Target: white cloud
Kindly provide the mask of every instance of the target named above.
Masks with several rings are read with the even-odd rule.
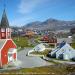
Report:
[[[47,1],[49,0],[19,0],[21,1],[19,5],[18,6],[18,12],[22,13],[23,14],[29,13],[36,9],[36,7],[37,7],[41,4],[46,2]],[[40,5],[40,7],[41,7],[41,6]]]
[[[32,12],[38,8],[39,7],[40,7],[48,1],[50,0],[20,0],[20,3],[18,5],[18,12],[21,14],[17,14],[20,16],[17,18],[18,17],[14,18],[14,20],[10,22],[11,25],[15,25],[20,26],[21,24],[21,26],[30,22],[35,21],[35,15],[36,17],[35,13],[33,16],[31,13]],[[23,14],[23,15],[22,16],[22,14]]]

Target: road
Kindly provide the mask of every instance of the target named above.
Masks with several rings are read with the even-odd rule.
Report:
[[[18,57],[17,57],[19,61],[23,62],[21,64],[20,66],[19,64],[19,67],[24,68],[31,68],[36,67],[45,66],[52,65],[52,63],[50,63],[44,60],[39,57],[35,56],[36,57],[31,56],[33,57],[27,56],[26,57],[27,52],[31,49],[26,48],[25,49],[19,52],[18,53]]]

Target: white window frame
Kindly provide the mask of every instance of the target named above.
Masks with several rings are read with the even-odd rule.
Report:
[[[1,32],[5,32],[5,29],[3,28],[1,28]]]

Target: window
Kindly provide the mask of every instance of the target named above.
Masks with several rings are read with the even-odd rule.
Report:
[[[5,33],[2,33],[2,37],[5,37]]]
[[[7,33],[7,37],[10,38],[10,33]]]
[[[7,28],[7,32],[10,32],[10,30],[11,29]]]
[[[1,32],[5,32],[5,29],[3,28],[2,27]]]
[[[7,32],[10,32],[12,30],[9,28],[7,28]]]
[[[10,62],[14,61],[13,60],[12,54],[8,54],[8,61]]]

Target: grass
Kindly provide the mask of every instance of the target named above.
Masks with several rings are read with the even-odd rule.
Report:
[[[38,43],[39,43],[39,41],[41,37],[42,36],[35,36],[35,42]]]
[[[58,62],[55,62],[52,58],[51,60],[46,60],[45,58],[44,60],[45,60],[51,63],[53,63],[53,64],[62,64]],[[43,58],[42,58],[43,59]]]
[[[71,45],[75,50],[75,43],[72,43]]]
[[[75,49],[75,39],[73,37],[71,46]]]
[[[26,37],[14,37],[13,39],[14,41],[18,48],[19,47],[23,48],[26,47],[33,47],[33,45],[28,43],[30,42],[27,40],[30,40]]]
[[[35,68],[26,68],[17,70],[7,71],[5,72],[10,74],[14,73],[14,75],[17,75],[15,74],[20,73],[22,75],[27,75],[25,74],[30,75],[39,75],[37,74],[41,75],[45,74],[43,75],[68,75],[70,73],[75,72],[75,66],[73,65],[67,65],[57,64],[59,65],[56,64],[56,65],[47,66],[41,67],[36,68],[38,67]]]
[[[42,52],[37,52],[37,51],[30,53],[32,54],[41,55],[45,55],[46,56],[49,52],[51,50],[46,50]]]

